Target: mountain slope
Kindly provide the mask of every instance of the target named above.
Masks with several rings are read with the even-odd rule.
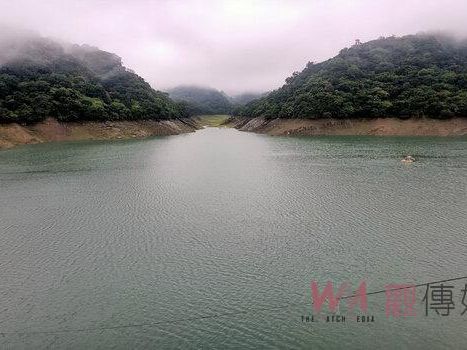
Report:
[[[222,92],[214,89],[194,86],[179,86],[168,91],[170,96],[170,97],[176,101],[183,102],[187,109],[189,114],[200,115],[206,114],[210,115],[219,114],[228,114],[231,112],[232,106],[227,96]]]
[[[304,70],[286,79],[286,84],[263,98],[251,102],[238,113],[246,117],[287,118],[320,118],[324,117],[345,118],[372,117],[401,117],[424,116],[439,118],[445,118],[453,116],[467,116],[467,41],[460,42],[444,35],[419,34],[399,38],[393,37],[383,38],[343,49],[336,57],[318,64],[308,63]]]
[[[254,100],[258,99],[268,94],[266,93],[241,93],[243,94],[236,95],[231,97],[231,102],[236,106],[242,106]]]
[[[155,90],[139,76],[125,68],[119,56],[85,45],[63,45],[49,39],[35,36],[13,37],[0,43],[0,122],[35,122],[43,120],[47,117],[54,117],[62,121],[101,120],[169,119],[186,115],[184,109],[169,98],[167,94]]]

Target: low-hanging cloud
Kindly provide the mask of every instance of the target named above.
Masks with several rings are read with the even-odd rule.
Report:
[[[265,91],[279,87],[293,71],[301,70],[308,61],[322,61],[338,53],[341,48],[350,46],[356,38],[365,41],[383,36],[411,34],[423,31],[445,31],[466,36],[465,15],[467,11],[467,0],[407,0],[403,1],[375,0],[310,0],[306,1],[242,0],[149,1],[97,0],[66,1],[60,0],[18,0],[12,1],[0,0],[0,24],[19,27],[37,31],[44,35],[79,44],[86,43],[117,54],[123,58],[124,64],[142,76],[156,88],[165,89],[182,84],[189,84],[210,86],[232,93],[247,91]]]

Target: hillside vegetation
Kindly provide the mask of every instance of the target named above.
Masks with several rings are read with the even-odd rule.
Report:
[[[238,115],[250,117],[281,118],[316,118],[331,117],[335,118],[410,117],[425,116],[435,118],[446,118],[456,116],[467,116],[467,41],[458,41],[446,35],[419,34],[400,37],[382,38],[362,44],[358,42],[350,48],[345,48],[336,56],[324,62],[316,64],[309,62],[301,73],[297,72],[287,79],[285,85],[262,98],[251,102],[236,111]]]
[[[258,99],[267,95],[267,93],[244,93],[236,95],[235,95],[230,98],[231,101],[234,106],[234,108],[237,108],[242,106],[256,99]]]
[[[224,93],[215,89],[195,86],[178,86],[168,91],[171,98],[178,102],[182,103],[187,111],[191,115],[205,115],[228,114],[232,111],[232,105],[228,96]]]
[[[0,122],[37,122],[49,117],[54,117],[61,121],[104,120],[168,119],[187,115],[185,108],[171,100],[167,94],[155,90],[142,78],[122,65],[121,57],[86,45],[63,45],[52,40],[36,36],[18,37],[11,36],[0,43]]]

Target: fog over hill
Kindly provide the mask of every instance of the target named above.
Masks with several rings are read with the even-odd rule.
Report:
[[[123,59],[124,65],[134,70],[155,88],[166,90],[181,85],[209,86],[223,91],[232,96],[246,92],[264,92],[279,88],[292,72],[302,70],[307,61],[320,62],[336,55],[342,48],[351,46],[356,39],[366,42],[382,36],[400,36],[430,31],[444,31],[460,35],[467,35],[465,16],[467,12],[467,0],[428,1],[424,0],[357,0],[353,1],[333,0],[296,0],[286,1],[264,0],[195,0],[191,1],[55,0],[42,1],[30,0],[1,1],[0,22],[15,27],[22,27],[39,32],[43,36],[55,38],[68,42],[96,46],[103,50],[116,53]]]
[[[247,93],[231,96],[229,96],[222,91],[217,90],[213,88],[196,86],[178,86],[178,87],[168,90],[169,96],[176,101],[183,103],[187,111],[191,115],[214,114],[229,114],[248,103],[265,95],[267,93]]]
[[[27,32],[14,31],[0,37],[0,122],[37,122],[51,116],[63,121],[88,120],[109,120],[164,119],[184,116],[187,112],[182,106],[170,100],[167,94],[155,90],[142,78],[124,66],[119,56],[88,45],[65,44]]]
[[[214,114],[231,114],[232,106],[228,96],[224,92],[211,88],[195,86],[178,86],[178,87],[168,90],[169,96],[174,100],[178,102],[183,102],[189,114],[193,115]]]
[[[446,118],[456,116],[467,117],[467,40],[444,34],[426,34],[382,38],[364,43],[357,41],[352,47],[342,49],[338,55],[321,63],[309,62],[303,71],[294,73],[287,79],[285,85],[262,98],[249,103],[236,113],[250,117],[313,118],[332,117],[336,118],[407,117],[423,117]]]

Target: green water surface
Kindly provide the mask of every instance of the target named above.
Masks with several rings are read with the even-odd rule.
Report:
[[[323,286],[329,279],[337,285],[348,280],[355,288],[362,279],[370,290],[380,290],[390,283],[421,283],[467,275],[467,139],[435,138],[341,137],[284,138],[245,133],[232,129],[208,128],[190,134],[133,141],[56,143],[26,146],[0,152],[0,347],[12,349],[257,349],[318,349],[322,348],[377,349],[459,349],[467,347],[467,313],[462,317],[461,289],[466,280],[455,284],[454,297],[455,308],[448,317],[424,313],[423,288],[417,289],[416,317],[386,318],[384,293],[368,297],[368,313],[375,316],[374,323],[356,323],[349,315],[344,323],[328,324],[320,317],[316,323],[303,323],[300,316],[313,314],[310,295],[310,282],[315,279]],[[399,161],[407,153],[419,160],[411,165]]]

